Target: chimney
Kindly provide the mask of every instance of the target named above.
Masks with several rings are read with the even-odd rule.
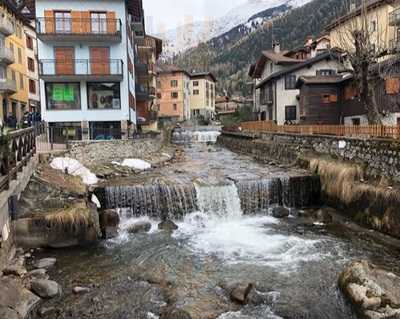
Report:
[[[274,53],[275,53],[279,54],[280,52],[280,44],[279,42],[275,42],[273,45],[273,49]]]

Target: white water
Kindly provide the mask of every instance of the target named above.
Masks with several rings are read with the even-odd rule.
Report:
[[[316,241],[288,235],[278,234],[274,227],[281,222],[270,216],[244,216],[241,209],[237,188],[233,184],[222,186],[196,186],[198,204],[200,212],[187,215],[182,222],[178,224],[179,228],[174,236],[178,238],[186,238],[189,243],[189,247],[194,251],[209,256],[216,256],[230,263],[250,263],[265,264],[283,271],[294,269],[300,262],[313,260],[321,258],[315,246]]]
[[[194,139],[196,142],[205,143],[209,142],[214,143],[218,142],[217,141],[218,136],[222,135],[221,134],[221,132],[215,131],[197,131],[192,135],[194,135]]]

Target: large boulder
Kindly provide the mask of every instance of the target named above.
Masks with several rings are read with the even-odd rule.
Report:
[[[31,289],[34,293],[43,298],[50,299],[48,298],[53,298],[60,294],[61,293],[61,289],[57,282],[49,280],[41,279],[35,279],[31,281]]]
[[[118,231],[120,220],[119,213],[115,210],[106,210],[101,212],[99,217],[101,232],[102,230],[103,239],[108,239],[113,238],[118,236]]]
[[[12,275],[20,277],[24,276],[27,272],[27,271],[24,266],[18,265],[11,265],[9,266],[8,266],[2,271],[4,276]]]
[[[150,231],[152,226],[150,222],[144,221],[139,221],[141,222],[137,222],[131,225],[127,228],[127,231],[132,234],[142,233],[146,233]]]
[[[173,221],[169,220],[166,220],[158,224],[158,229],[161,230],[169,232],[173,233],[172,232],[178,229],[178,227]]]
[[[161,314],[160,319],[192,319],[192,318],[189,313],[184,310],[176,308],[171,308],[164,309]]]
[[[54,267],[57,261],[56,258],[43,258],[41,259],[40,259],[34,263],[34,267],[37,269],[48,269]]]
[[[287,208],[280,206],[275,207],[271,208],[271,215],[276,218],[285,218],[289,216],[290,214],[289,208],[288,210]]]
[[[227,283],[222,283],[221,286],[229,295],[230,298],[232,302],[243,305],[248,303],[248,299],[249,295],[253,290],[254,286],[252,283],[240,282],[231,282]]]
[[[92,207],[87,207],[85,203],[78,203],[68,208],[46,213],[36,214],[29,218],[20,219],[14,222],[15,227],[17,244],[24,247],[28,247],[32,248],[41,247],[60,248],[91,244],[97,242],[101,235],[99,223],[99,217],[96,209]]]
[[[339,286],[355,307],[361,317],[373,319],[391,319],[400,318],[400,278],[394,274],[378,268],[366,261],[356,261],[347,266],[341,274],[339,278]]]

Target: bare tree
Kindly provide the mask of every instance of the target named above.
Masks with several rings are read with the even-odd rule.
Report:
[[[378,63],[386,56],[390,53],[388,46],[390,33],[389,26],[378,25],[378,14],[376,10],[370,8],[371,0],[362,0],[360,7],[348,6],[348,14],[353,15],[349,20],[338,18],[337,35],[336,41],[339,47],[345,50],[353,72],[355,85],[359,92],[360,101],[364,107],[370,124],[381,124],[382,118],[376,95],[378,83],[383,80],[387,75],[383,72],[376,72]]]

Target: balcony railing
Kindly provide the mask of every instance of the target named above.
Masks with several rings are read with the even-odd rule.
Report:
[[[136,99],[139,101],[146,101],[154,99],[156,96],[156,91],[155,87],[144,85],[137,83],[136,84]]]
[[[39,60],[39,73],[41,77],[48,80],[52,78],[60,78],[83,79],[86,77],[91,78],[95,78],[107,80],[113,79],[114,80],[122,80],[123,72],[123,61],[120,59],[113,59],[101,61],[96,60],[80,59],[64,61],[52,59],[47,60]]]
[[[106,18],[102,19],[98,18],[58,18],[48,17],[42,18],[38,17],[36,21],[36,29],[38,36],[45,40],[60,40],[61,37],[65,39],[64,37],[75,39],[77,40],[82,39],[98,40],[103,41],[121,40],[121,28],[122,24],[120,19],[110,19]]]
[[[0,93],[14,93],[17,91],[16,82],[15,80],[5,79],[0,79]]]
[[[400,25],[400,8],[397,9],[393,11],[389,14],[389,25],[392,26],[396,26]]]
[[[3,17],[5,18],[0,18],[0,33],[4,34],[5,36],[9,36],[13,34],[15,30],[14,27],[13,23],[7,18]]]
[[[5,64],[10,64],[14,63],[15,60],[13,52],[8,48],[3,46],[2,48],[0,45],[0,64],[4,63]]]

